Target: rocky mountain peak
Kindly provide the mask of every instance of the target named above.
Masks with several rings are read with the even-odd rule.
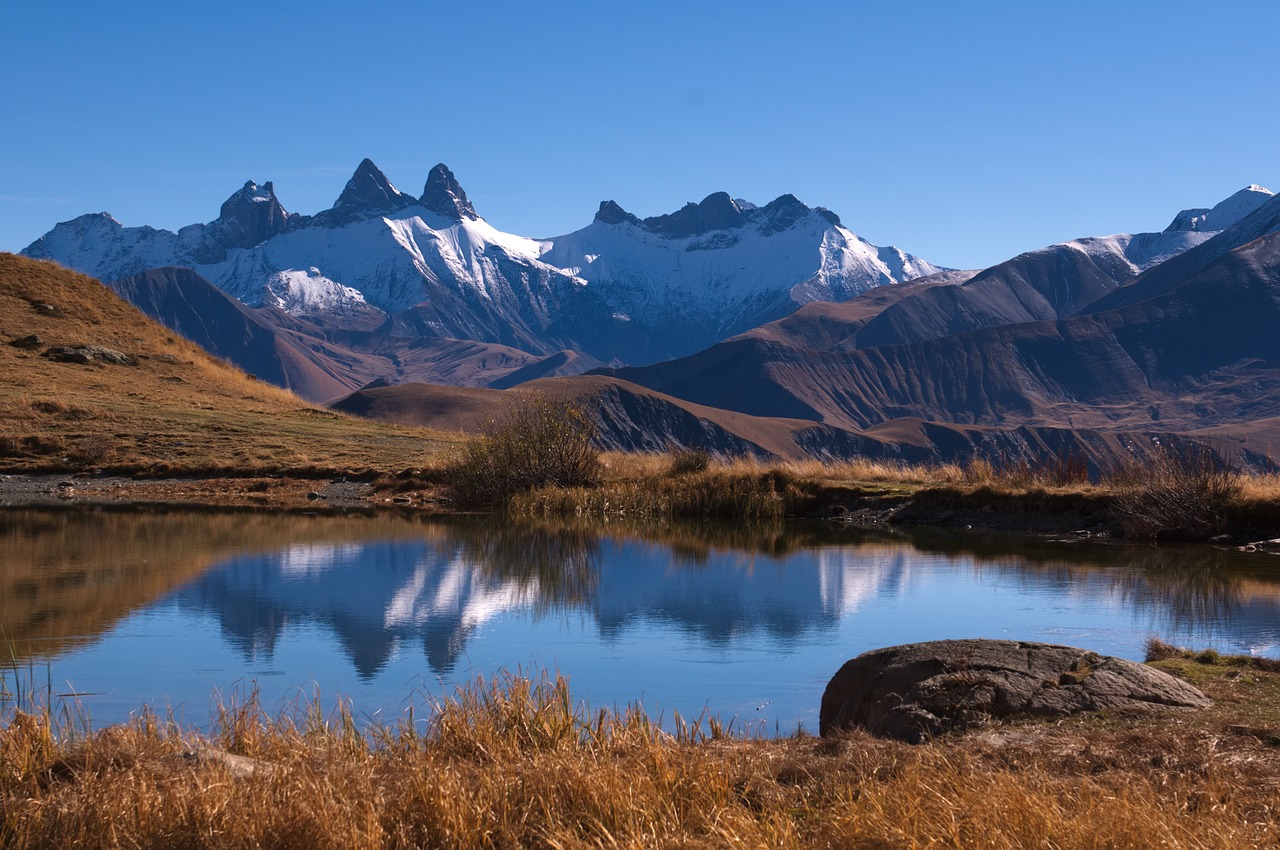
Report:
[[[689,203],[675,213],[647,218],[643,222],[644,227],[652,232],[674,239],[691,237],[714,231],[730,229],[742,226],[746,220],[742,211],[726,192],[716,192],[706,197],[699,204]]]
[[[838,214],[831,210],[821,206],[813,208],[814,212],[821,216],[833,225],[840,226],[842,222]]]
[[[242,188],[230,196],[221,206],[219,216],[211,225],[217,232],[217,242],[227,248],[249,248],[287,230],[290,215],[283,207],[275,195],[272,183],[268,181],[260,186],[250,179]]]
[[[436,213],[450,219],[460,221],[464,218],[477,219],[477,215],[465,192],[449,168],[444,163],[439,163],[430,170],[420,201],[423,206]]]
[[[413,198],[399,191],[370,159],[364,158],[336,201],[333,209],[367,213],[390,212],[411,205],[416,202]]]
[[[796,224],[799,220],[813,212],[795,196],[789,193],[780,196],[755,212],[753,216],[759,223],[760,231],[765,235],[769,235],[787,230]]]
[[[594,220],[606,224],[614,225],[626,222],[637,225],[641,223],[639,218],[625,210],[613,200],[601,201],[601,203]]]

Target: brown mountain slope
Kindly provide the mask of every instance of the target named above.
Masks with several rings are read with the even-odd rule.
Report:
[[[148,315],[215,355],[227,359],[248,373],[310,399],[327,399],[351,390],[353,384],[322,350],[308,348],[266,322],[259,311],[253,310],[226,295],[191,270],[177,267],[165,267],[144,272],[110,284],[112,290]]]
[[[170,267],[151,270],[111,283],[110,287],[149,316],[261,379],[286,388],[309,400],[320,402],[340,397],[374,381],[430,381],[465,386],[508,385],[548,375],[575,374],[601,364],[571,352],[537,355],[495,343],[393,334],[371,329],[328,328],[273,308],[247,308],[189,269]]]
[[[337,410],[371,418],[443,431],[481,432],[507,409],[533,393],[580,402],[597,427],[597,444],[611,450],[663,452],[675,448],[696,448],[727,456],[838,459],[857,457],[899,460],[916,463],[969,458],[976,455],[1007,461],[1045,462],[1073,456],[1102,468],[1132,455],[1136,448],[1153,445],[1154,432],[1119,434],[1112,432],[1050,427],[1001,428],[900,419],[860,432],[808,421],[754,416],[689,403],[619,380],[598,375],[547,379],[503,391],[416,384],[365,388],[334,404]]]
[[[725,407],[760,416],[776,415],[809,418],[852,430],[903,417],[1008,428],[1022,425],[1100,429],[1189,430],[1280,415],[1280,276],[1280,235],[1272,234],[1222,256],[1163,295],[1119,309],[1064,320],[1008,326],[907,345],[890,345],[864,350],[801,350],[766,339],[742,337],[662,368],[617,370],[618,376],[691,401]]]
[[[0,253],[0,469],[123,466],[157,470],[347,468],[381,463],[406,465],[440,452],[440,436],[362,422],[315,409],[290,393],[249,377],[143,315],[96,280],[47,262]]]
[[[1205,242],[1149,270],[1131,282],[1098,299],[1086,308],[1086,312],[1102,312],[1134,304],[1167,293],[1186,279],[1208,268],[1226,254],[1280,229],[1280,196],[1276,196],[1260,206],[1250,214]]]
[[[599,377],[568,377],[537,380],[508,390],[473,389],[416,383],[363,389],[333,404],[334,410],[405,425],[416,425],[440,431],[481,432],[509,408],[536,393],[581,403],[595,422],[602,447],[621,450],[662,451],[674,446],[696,447],[733,455],[751,454],[798,458],[806,453],[793,437],[794,432],[812,427],[812,423],[760,418],[684,402],[622,381]]]

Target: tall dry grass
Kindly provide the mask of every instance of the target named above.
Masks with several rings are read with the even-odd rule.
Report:
[[[574,701],[563,679],[506,677],[473,685],[394,727],[362,730],[349,709],[326,714],[307,704],[290,716],[267,716],[253,700],[225,706],[209,735],[196,736],[150,714],[73,744],[63,740],[41,716],[21,715],[0,732],[0,844],[9,848],[118,847],[584,848],[723,847],[833,848],[983,847],[1234,848],[1273,845],[1280,837],[1274,806],[1276,766],[1255,739],[1132,727],[1083,733],[1054,727],[987,733],[915,747],[852,734],[837,739],[740,740],[705,722],[668,735],[637,709],[592,711]]]
[[[647,478],[606,481],[592,487],[545,487],[512,497],[507,508],[512,514],[528,517],[547,517],[562,516],[664,520],[684,518],[716,518],[752,521],[777,521],[794,512],[794,506],[802,496],[785,473],[778,471],[742,472],[729,468],[712,468],[703,471]]]

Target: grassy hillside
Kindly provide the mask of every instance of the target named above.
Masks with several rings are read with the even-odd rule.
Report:
[[[156,474],[282,472],[320,474],[372,467],[390,469],[429,464],[457,439],[429,431],[368,422],[315,408],[290,393],[260,382],[214,357],[146,317],[95,280],[53,264],[0,253],[0,471],[110,468]],[[57,362],[50,357],[59,347],[96,346],[108,352],[91,352],[87,362]]]

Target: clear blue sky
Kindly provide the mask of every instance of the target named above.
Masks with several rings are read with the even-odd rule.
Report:
[[[1182,207],[1209,205],[1252,182],[1280,191],[1279,2],[1227,2],[870,2],[402,3],[252,2],[168,3],[12,2],[1,7],[0,250],[19,250],[58,221],[106,209],[127,225],[179,226],[216,217],[220,203],[246,180],[273,181],[285,208],[310,214],[330,205],[362,157],[371,157],[401,189],[417,194],[434,162],[451,166],[482,216],[501,229],[530,236],[558,235],[588,224],[600,200],[611,198],[641,217],[667,212],[719,189],[762,203],[786,191],[834,210],[860,235],[953,267],[983,267],[1033,247],[1083,235],[1163,228]]]

